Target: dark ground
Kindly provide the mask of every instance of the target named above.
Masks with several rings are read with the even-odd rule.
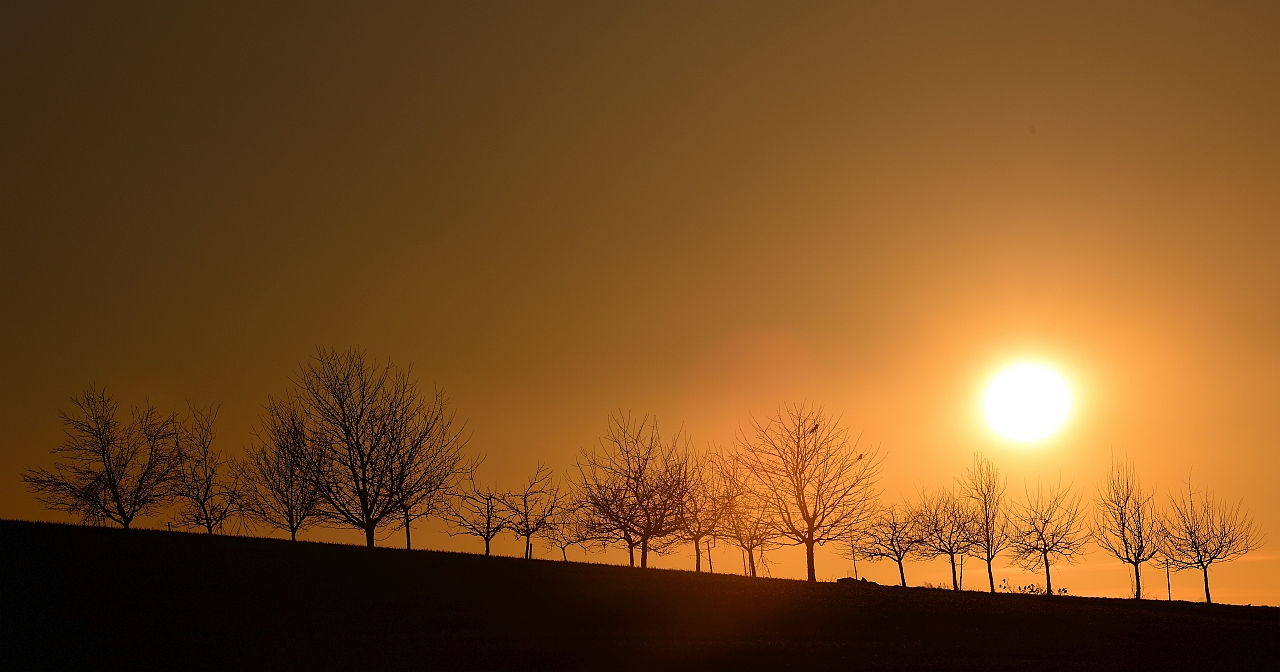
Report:
[[[1017,595],[793,581],[425,551],[394,550],[261,539],[0,521],[0,669],[547,669],[808,669],[1280,669],[1280,608]]]

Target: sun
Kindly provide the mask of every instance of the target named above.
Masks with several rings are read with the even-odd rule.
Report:
[[[1019,443],[1030,443],[1047,438],[1061,427],[1070,413],[1072,403],[1071,392],[1064,378],[1050,367],[1033,363],[1022,363],[1005,368],[992,379],[986,390],[983,401],[985,417],[992,428],[1003,437]]]

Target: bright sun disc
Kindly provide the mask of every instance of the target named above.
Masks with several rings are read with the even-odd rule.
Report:
[[[1019,364],[1003,370],[992,380],[985,393],[983,406],[986,418],[994,430],[1004,437],[1017,442],[1031,442],[1043,439],[1059,429],[1068,416],[1071,405],[1070,390],[1061,376],[1046,366],[1035,364]]]

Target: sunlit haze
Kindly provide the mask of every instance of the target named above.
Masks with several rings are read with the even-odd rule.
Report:
[[[987,388],[983,400],[983,410],[988,421],[996,432],[1012,441],[1024,443],[1039,441],[1056,432],[1068,417],[1071,406],[1071,392],[1063,378],[1051,368],[1040,364],[1025,363],[1008,367],[993,378]]]

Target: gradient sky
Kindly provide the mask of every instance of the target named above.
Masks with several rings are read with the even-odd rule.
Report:
[[[741,424],[785,401],[814,400],[886,453],[885,501],[951,480],[981,450],[1010,476],[1010,492],[1060,477],[1091,494],[1113,454],[1133,457],[1143,477],[1166,492],[1188,478],[1240,499],[1274,540],[1250,557],[1212,572],[1215,599],[1280,605],[1280,497],[1274,483],[1280,464],[1280,7],[1274,4],[728,3],[323,6],[317,3],[134,5],[10,3],[0,6],[0,367],[0,517],[54,520],[19,482],[21,468],[47,464],[62,434],[56,411],[91,383],[107,386],[124,403],[222,402],[218,444],[238,455],[263,404],[316,345],[363,346],[374,357],[412,364],[423,383],[443,386],[473,433],[469,451],[487,454],[484,478],[514,488],[540,457],[562,472],[601,435],[611,409],[655,414],[666,429],[684,425],[698,445],[730,445]],[[981,385],[1005,363],[1031,358],[1056,365],[1077,392],[1076,413],[1056,438],[1030,450],[999,441],[979,418]],[[1054,579],[1078,594],[1123,595],[1130,587],[1123,565],[1098,551]],[[420,537],[430,547],[477,551],[478,540],[449,537],[433,522]],[[771,553],[774,575],[803,577],[803,551]],[[839,548],[819,554],[819,578],[843,577],[851,568]],[[913,564],[907,580],[943,582],[942,563]],[[1197,574],[1175,577],[1174,597],[1201,599]],[[892,565],[858,565],[875,580],[894,581]],[[359,541],[357,532],[313,531],[304,538]],[[721,550],[717,568],[741,570],[737,554]],[[1035,575],[1004,567],[996,577],[1027,583]],[[691,568],[687,548],[657,562]],[[520,544],[505,537],[496,550],[516,554]]]

